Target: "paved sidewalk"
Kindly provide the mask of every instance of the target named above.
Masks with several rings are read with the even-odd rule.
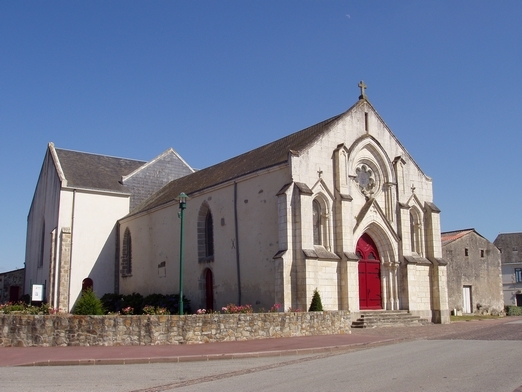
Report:
[[[407,327],[394,327],[375,329],[353,329],[351,334],[264,339],[234,342],[227,342],[185,345],[141,346],[41,347],[12,347],[0,348],[0,366],[42,366],[65,365],[94,365],[198,361],[252,357],[312,354],[316,353],[359,349],[378,344],[387,344],[400,341],[418,339],[432,339],[441,336],[461,333],[508,322],[521,321],[522,317],[507,317],[501,319],[461,322],[444,325],[434,325]]]

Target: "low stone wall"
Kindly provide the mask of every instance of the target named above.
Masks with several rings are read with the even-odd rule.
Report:
[[[10,314],[0,315],[0,346],[7,347],[16,346],[20,347],[39,346],[94,346],[187,344],[298,336],[340,334],[350,333],[351,318],[349,312],[341,311],[321,312],[231,314],[216,314],[176,316],[145,315],[127,316],[89,316],[61,315],[24,315]]]

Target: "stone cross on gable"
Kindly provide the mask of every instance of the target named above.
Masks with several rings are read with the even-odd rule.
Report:
[[[361,96],[360,94],[359,99],[366,99],[365,90],[367,87],[367,85],[365,85],[364,81],[360,81],[358,85],[358,86],[361,90]]]

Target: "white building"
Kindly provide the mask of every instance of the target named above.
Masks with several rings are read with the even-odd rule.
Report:
[[[57,149],[50,142],[45,156],[28,217],[25,269],[25,292],[30,295],[32,283],[45,285],[45,301],[62,310],[70,310],[79,296],[83,287],[92,287],[99,296],[117,290],[118,251],[116,247],[118,235],[116,222],[154,192],[173,179],[192,173],[192,169],[171,148],[150,162],[118,158],[61,149]]]
[[[184,215],[184,294],[191,300],[193,308],[219,309],[229,303],[250,304],[257,308],[269,309],[276,302],[286,310],[290,308],[308,309],[314,289],[318,288],[325,310],[349,310],[355,315],[366,309],[406,309],[415,315],[436,322],[449,323],[446,264],[442,259],[439,211],[433,202],[432,179],[426,176],[384,122],[368,100],[362,86],[360,99],[346,112],[259,148],[171,182],[119,222],[120,272],[119,290],[123,294],[177,293],[179,289],[180,231],[177,196],[183,191],[190,197]]]
[[[502,287],[504,298],[504,304],[512,306],[522,306],[522,233],[500,233],[493,243],[501,250],[502,276]]]

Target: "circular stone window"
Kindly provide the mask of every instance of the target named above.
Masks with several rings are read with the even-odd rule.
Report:
[[[373,194],[376,182],[375,180],[375,176],[373,171],[370,167],[365,164],[362,164],[356,168],[356,176],[355,180],[359,186],[359,188],[365,196],[369,196]]]

